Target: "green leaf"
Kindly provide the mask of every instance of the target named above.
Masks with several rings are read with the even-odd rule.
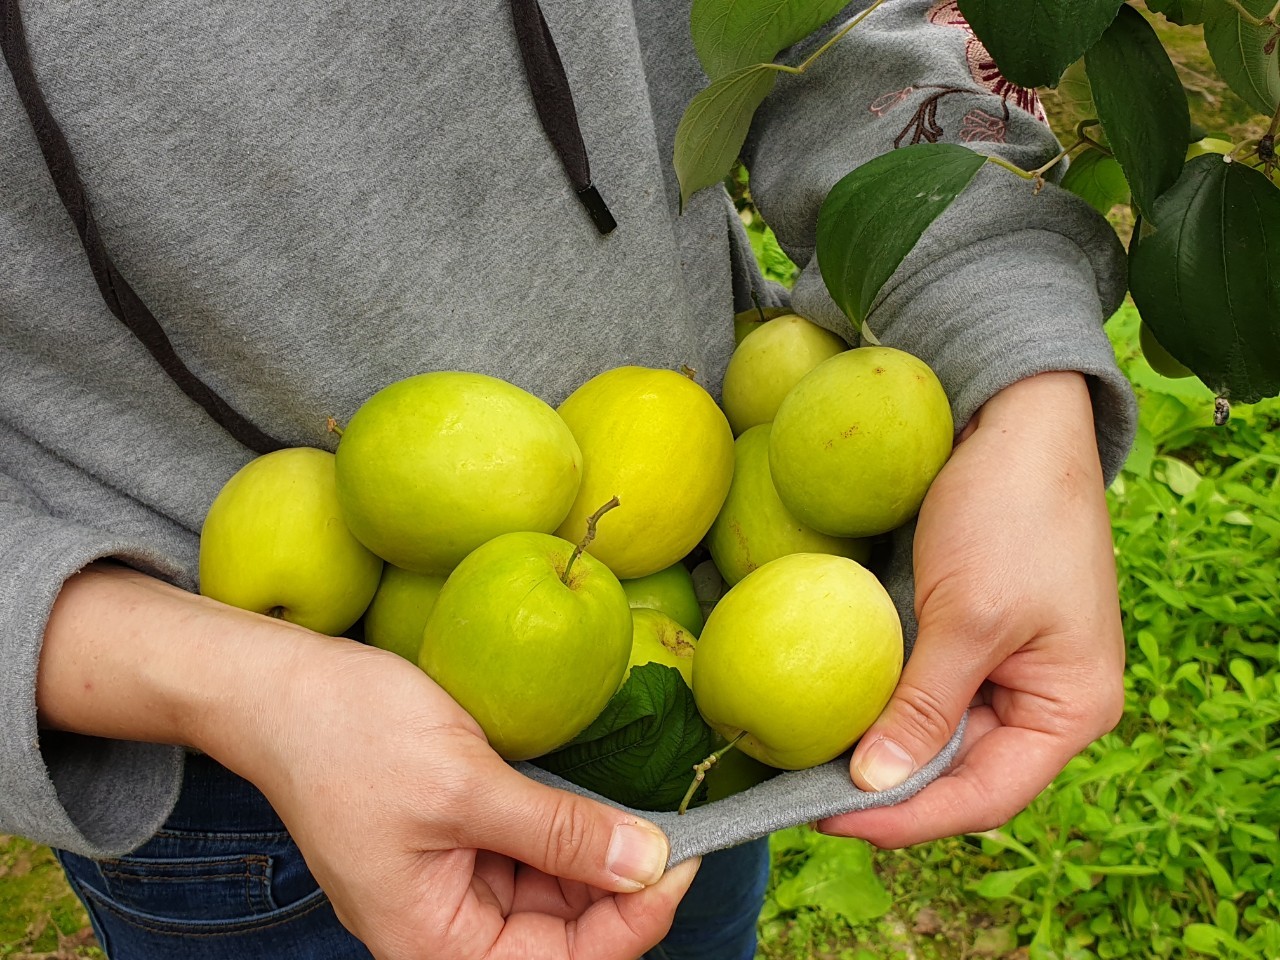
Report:
[[[869,846],[865,842],[853,839],[828,837],[815,847],[806,861],[794,875],[779,882],[772,896],[783,910],[794,910],[804,907],[814,907],[843,917],[851,923],[860,923],[876,919],[887,913],[892,903],[890,896],[876,875]]]
[[[1062,187],[1083,198],[1102,214],[1107,215],[1115,205],[1129,201],[1130,189],[1122,169],[1115,158],[1097,149],[1089,148],[1073,158],[1061,183]]]
[[[1173,23],[1181,25],[1203,24],[1205,17],[1204,5],[1206,0],[1147,0],[1147,8],[1153,12],[1162,14]]]
[[[1220,956],[1219,946],[1226,935],[1222,931],[1212,925],[1200,923],[1187,924],[1183,931],[1183,941],[1189,949],[1212,956]]]
[[[1274,112],[1280,99],[1280,51],[1265,49],[1274,28],[1251,25],[1225,2],[1211,5],[1205,20],[1204,33],[1205,44],[1218,71],[1234,92],[1255,109],[1268,115]],[[1240,0],[1241,6],[1260,19],[1270,13],[1274,0]]]
[[[1039,865],[1029,867],[1000,871],[987,872],[974,888],[979,895],[989,899],[997,899],[1010,896],[1021,883],[1030,878],[1044,873],[1045,867]]]
[[[773,61],[780,51],[811,34],[847,6],[848,0],[693,0],[690,23],[693,42],[708,78],[715,80],[749,65]]]
[[[1110,146],[1125,175],[1139,210],[1149,216],[1157,197],[1174,184],[1180,175],[1190,133],[1189,111],[1180,78],[1154,29],[1139,12],[1126,5],[1084,58],[1093,98]]]
[[[1280,192],[1261,172],[1215,155],[1203,155],[1187,163],[1177,183],[1158,200],[1147,227],[1138,232],[1130,252],[1130,288],[1141,315],[1163,346],[1178,360],[1192,369],[1209,389],[1236,402],[1251,403],[1280,392],[1280,210]]]
[[[1168,719],[1170,712],[1170,707],[1168,701],[1162,696],[1157,695],[1152,698],[1148,705],[1149,714],[1157,723],[1162,723]]]
[[[592,724],[565,747],[532,761],[538,766],[615,801],[642,810],[676,810],[693,779],[693,765],[703,760],[715,749],[715,735],[699,715],[690,690],[674,667],[652,663],[633,668],[628,678]]]
[[[674,149],[674,164],[680,186],[682,206],[697,190],[719,183],[731,169],[742,147],[756,109],[772,89],[778,72],[759,63],[743,68],[716,80],[691,100],[677,128]]]
[[[1221,897],[1233,897],[1236,892],[1236,886],[1230,875],[1214,855],[1207,850],[1203,845],[1194,840],[1189,840],[1188,844],[1196,853],[1204,865],[1217,893]]]
[[[841,179],[827,195],[819,213],[816,249],[823,280],[835,302],[858,327],[864,321],[878,293],[928,227],[949,206],[974,177],[986,158],[966,148],[949,144],[918,144],[891,151],[863,164]]]
[[[1059,0],[1030,4],[1017,0],[959,0],[959,9],[994,59],[1001,73],[1010,81],[1024,87],[1055,86],[1066,68],[1086,52],[1110,25],[1121,5],[1121,0]]]

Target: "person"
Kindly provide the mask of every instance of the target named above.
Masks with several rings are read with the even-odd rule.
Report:
[[[723,189],[703,190],[681,209],[670,157],[681,111],[705,82],[689,36],[690,3],[487,2],[461,11],[443,3],[96,3],[2,0],[0,30],[10,74],[0,78],[1,551],[6,561],[0,595],[0,828],[56,847],[110,957],[425,957],[750,957],[768,855],[761,840],[667,868],[668,838],[644,818],[525,778],[490,752],[474,722],[417,669],[394,656],[199,598],[195,565],[201,518],[222,483],[254,454],[253,436],[332,449],[325,418],[345,419],[380,386],[428,369],[466,369],[503,377],[554,404],[594,373],[623,364],[693,367],[713,393],[731,348],[734,309],[785,302],[855,342],[859,334],[827,299],[813,255],[816,212],[828,188],[852,167],[905,142],[950,138],[1033,168],[1057,151],[1032,95],[1003,83],[949,1],[897,0],[878,9],[800,77],[782,76],[743,148],[755,200],[802,272],[791,295],[761,280],[737,214]],[[1101,328],[1124,289],[1122,254],[1106,223],[1075,197],[986,167],[893,276],[868,319],[876,338],[926,359],[951,396],[959,443],[885,572],[916,643],[896,696],[853,755],[853,783],[882,790],[917,775],[970,711],[958,762],[909,801],[823,820],[822,829],[893,847],[1003,823],[1120,714],[1123,655],[1103,483],[1117,471],[1134,429],[1133,403]],[[785,55],[797,59],[833,32],[835,22]]]

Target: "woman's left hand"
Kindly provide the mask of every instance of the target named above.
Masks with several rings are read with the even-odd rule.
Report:
[[[1124,654],[1111,532],[1087,386],[1081,374],[1055,371],[1015,383],[992,398],[975,416],[923,502],[914,539],[915,602],[919,626],[917,642],[892,700],[854,751],[851,776],[861,789],[886,789],[901,782],[943,749],[967,707],[971,714],[959,755],[949,771],[904,803],[826,819],[819,826],[824,832],[865,838],[880,847],[894,847],[1001,826],[1032,801],[1076,753],[1113,727],[1122,715]]]

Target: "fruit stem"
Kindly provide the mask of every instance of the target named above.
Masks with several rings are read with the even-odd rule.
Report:
[[[326,424],[328,432],[334,433],[341,438],[343,434],[343,429],[339,424],[335,417],[329,416],[327,419]]]
[[[689,802],[690,803],[699,786],[704,780],[706,775],[724,754],[735,748],[741,739],[746,735],[746,731],[742,730],[731,741],[699,763],[694,765],[695,776],[676,812],[680,815],[686,814]]]
[[[597,530],[597,525],[602,516],[610,510],[620,505],[619,499],[616,495],[608,501],[587,518],[585,535],[572,552],[561,575],[562,582],[567,586],[569,582],[570,571],[576,561],[595,538]]]

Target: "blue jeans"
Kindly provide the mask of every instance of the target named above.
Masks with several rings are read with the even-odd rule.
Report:
[[[111,960],[371,960],[370,952],[342,926],[275,812],[256,788],[206,757],[190,756],[182,792],[174,812],[157,835],[128,857],[98,861],[63,852],[57,854],[75,891],[85,905],[100,943]],[[671,934],[648,957],[652,960],[748,960],[754,953],[756,924],[769,864],[766,844],[758,842],[706,857],[694,886],[681,904]]]

